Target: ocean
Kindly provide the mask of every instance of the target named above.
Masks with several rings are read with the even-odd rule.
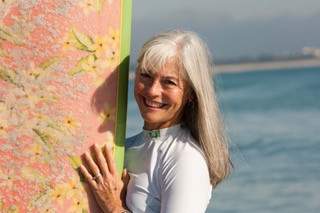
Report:
[[[320,207],[320,68],[297,68],[289,69],[218,74],[214,82],[217,92],[228,136],[230,140],[229,144],[234,168],[231,176],[218,186],[213,192],[211,200],[207,210],[208,213],[285,213],[320,213]],[[133,96],[133,81],[129,85],[129,95],[127,125],[127,138],[141,131],[143,123]]]

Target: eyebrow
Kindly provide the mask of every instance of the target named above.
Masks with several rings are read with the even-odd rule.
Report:
[[[164,76],[161,78],[165,79],[174,80],[178,81],[178,77],[169,75],[168,76]]]
[[[171,74],[160,77],[163,79],[167,79],[172,80],[179,81],[180,77],[180,76],[179,74],[175,75],[169,75]],[[141,70],[138,72],[143,73],[154,75],[156,72],[155,72],[151,69],[139,69]]]

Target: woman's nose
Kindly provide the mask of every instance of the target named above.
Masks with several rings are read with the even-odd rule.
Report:
[[[145,88],[148,90],[146,91],[148,95],[153,96],[159,96],[161,92],[161,88],[162,90],[160,82],[156,80],[152,81],[149,85],[149,87]]]

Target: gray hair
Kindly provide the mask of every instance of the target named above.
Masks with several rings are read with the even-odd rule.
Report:
[[[192,135],[198,143],[204,154],[208,167],[211,183],[214,187],[229,175],[232,166],[230,160],[226,136],[224,133],[224,126],[221,118],[213,83],[213,61],[209,50],[206,45],[199,37],[196,33],[188,31],[176,30],[172,30],[155,36],[145,43],[139,54],[138,61],[138,70],[142,69],[155,71],[160,69],[170,60],[174,58],[180,71],[192,90],[191,100],[185,105],[182,120],[189,129]]]

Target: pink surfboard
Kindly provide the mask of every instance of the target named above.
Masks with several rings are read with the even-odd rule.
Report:
[[[127,94],[129,59],[131,13],[131,0],[6,0],[0,2],[0,212],[96,212],[100,211],[85,183],[81,179],[77,170],[80,163],[80,156],[94,143],[101,145],[107,144],[113,147],[119,173],[123,165]]]

